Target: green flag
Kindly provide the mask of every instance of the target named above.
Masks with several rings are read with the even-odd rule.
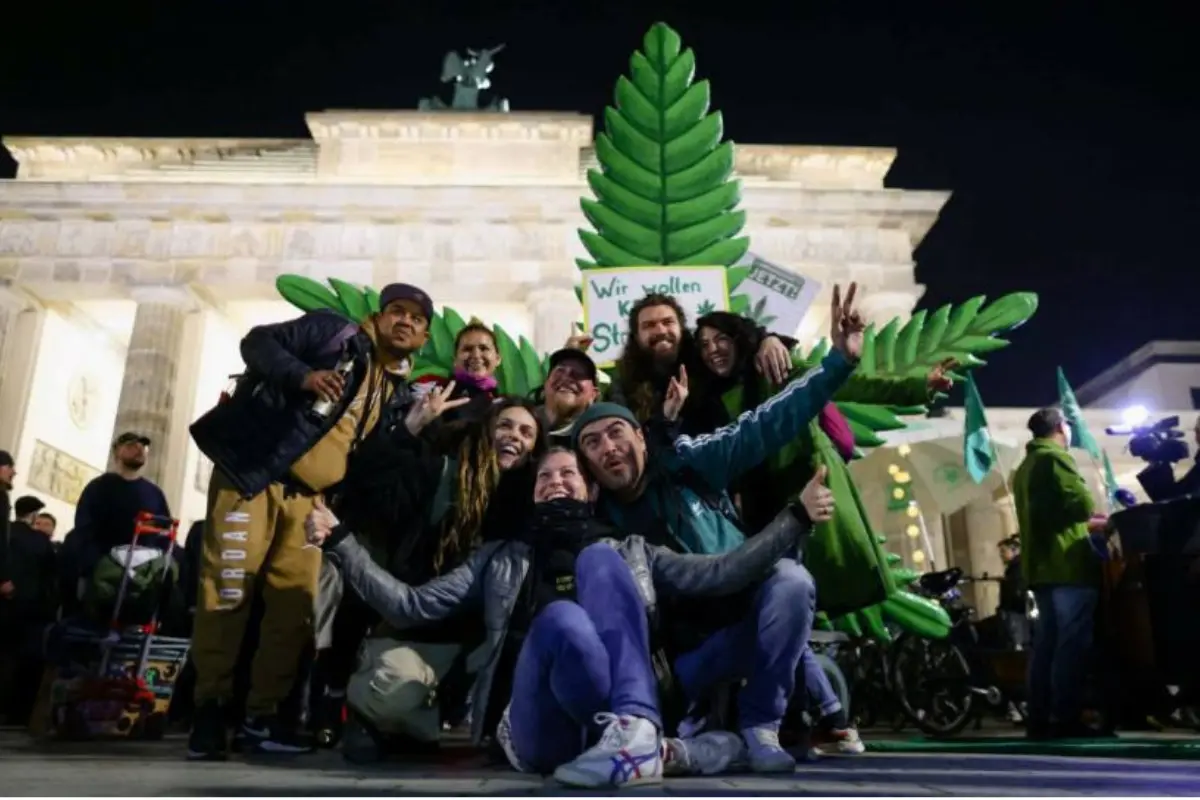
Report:
[[[964,464],[970,476],[975,483],[982,483],[995,463],[995,451],[988,428],[984,407],[972,375],[967,374],[965,387]]]
[[[1098,460],[1102,458],[1102,452],[1097,442],[1088,430],[1084,421],[1081,409],[1061,367],[1057,371],[1058,386],[1060,398],[1059,402],[1071,432],[1071,447],[1083,449],[1093,458]]]
[[[1108,456],[1091,434],[1084,421],[1081,408],[1078,403],[1061,367],[1057,371],[1057,377],[1061,408],[1071,431],[1071,446],[1086,451],[1092,459],[1097,469],[1102,471],[1102,478],[1110,506],[1115,506],[1118,487],[1113,468]]]

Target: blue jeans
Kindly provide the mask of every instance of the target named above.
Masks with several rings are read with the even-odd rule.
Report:
[[[753,610],[743,621],[715,633],[696,649],[678,658],[675,664],[675,674],[688,699],[694,702],[722,683],[733,680],[747,680],[739,694],[739,724],[743,728],[764,726],[778,728],[795,687],[797,668],[808,645],[815,611],[816,591],[813,579],[804,567],[789,558],[777,563],[772,574],[758,589]]]
[[[586,747],[594,715],[603,711],[646,718],[661,727],[657,698],[657,684],[651,664],[647,612],[628,565],[609,545],[597,544],[585,548],[576,559],[576,602],[554,601],[535,617],[517,660],[509,709],[513,748],[525,766],[539,772],[549,772],[579,755]]]
[[[1033,633],[1033,646],[1029,669],[1029,715],[1031,725],[1044,726],[1052,720],[1061,724],[1073,724],[1079,721],[1082,708],[1082,690],[1093,640],[1094,615],[1099,595],[1098,589],[1081,586],[1039,586],[1033,589],[1038,611]]]
[[[805,693],[810,706],[817,706],[821,720],[842,710],[842,705],[828,678],[810,647],[806,646],[801,654],[800,665],[803,671]]]

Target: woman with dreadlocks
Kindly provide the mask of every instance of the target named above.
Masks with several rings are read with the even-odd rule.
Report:
[[[364,442],[351,461],[338,511],[360,534],[375,559],[400,580],[417,585],[454,569],[484,540],[499,538],[518,528],[530,511],[533,480],[532,460],[541,448],[541,433],[530,401],[505,396],[491,404],[483,420],[468,425],[452,454],[441,455],[427,438],[415,435],[447,406],[444,390],[436,390],[420,400],[402,427]],[[351,716],[343,744],[344,756],[353,761],[377,760],[401,742],[409,753],[436,749],[444,711],[452,713],[467,691],[464,658],[483,634],[480,620],[466,619],[405,631],[403,636],[383,625],[375,629],[365,643],[354,676],[341,679]],[[330,653],[355,653],[356,642],[339,643]]]
[[[854,438],[848,423],[834,404],[830,402],[793,443],[743,477],[729,491],[738,495],[740,510],[747,530],[757,530],[790,501],[820,467],[827,469],[827,484],[836,498],[833,518],[816,526],[803,558],[817,585],[819,608],[833,618],[883,601],[888,593],[885,581],[886,562],[846,465],[855,455]],[[709,433],[763,403],[776,391],[756,373],[750,357],[760,346],[761,334],[752,321],[730,313],[714,312],[698,319],[695,340],[702,367],[696,375],[695,401],[683,406],[682,432],[693,435]],[[946,363],[924,379],[898,380],[853,375],[836,395],[837,400],[877,404],[911,406],[928,403],[932,391],[947,387]],[[843,752],[862,752],[862,744],[818,666],[808,653],[802,661],[808,692],[817,696],[822,716],[818,733]],[[794,359],[793,375],[801,374],[814,366],[797,355]]]

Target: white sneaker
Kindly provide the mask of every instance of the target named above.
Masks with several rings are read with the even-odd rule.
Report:
[[[795,772],[796,760],[780,744],[778,732],[774,727],[761,726],[742,730],[742,736],[747,746],[751,771],[762,773],[780,773]]]
[[[661,783],[663,776],[663,764],[660,735],[657,727],[647,719],[604,712],[596,715],[595,723],[606,726],[599,742],[569,763],[559,766],[554,772],[554,779],[565,785],[578,788],[618,787]]]
[[[701,775],[708,776],[722,774],[738,763],[745,763],[747,748],[741,737],[736,734],[724,731],[710,731],[690,739],[668,738],[663,740],[664,760],[664,777]]]

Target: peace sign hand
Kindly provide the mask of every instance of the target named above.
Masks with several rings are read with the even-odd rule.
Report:
[[[663,409],[664,416],[667,421],[673,422],[677,419],[688,396],[689,391],[686,369],[682,364],[679,370],[678,377],[672,377],[669,382],[664,400]]]
[[[830,333],[830,340],[833,348],[839,351],[851,361],[857,361],[861,356],[863,344],[863,333],[866,327],[866,323],[858,309],[853,306],[857,289],[857,283],[852,282],[842,303],[840,285],[834,284],[831,310]]]
[[[447,411],[460,407],[470,402],[471,397],[464,397],[456,399],[450,399],[456,385],[455,381],[451,380],[443,387],[437,387],[417,400],[412,406],[406,416],[405,425],[411,434],[415,436],[428,425]]]

